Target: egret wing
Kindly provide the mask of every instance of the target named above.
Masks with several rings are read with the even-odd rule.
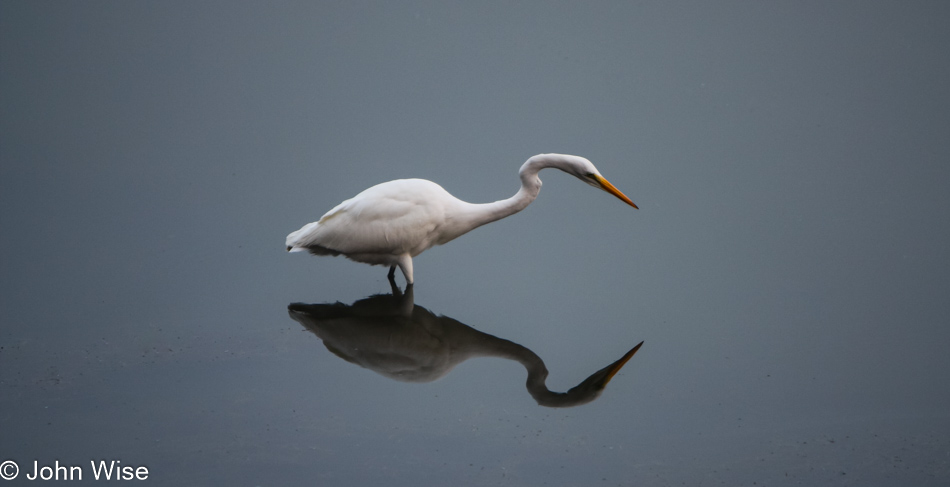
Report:
[[[421,180],[397,180],[375,186],[340,204],[328,212],[317,222],[309,224],[288,237],[288,247],[309,248],[317,246],[344,254],[416,254],[429,247],[445,218],[445,205],[441,203],[448,194],[439,186],[432,182]]]

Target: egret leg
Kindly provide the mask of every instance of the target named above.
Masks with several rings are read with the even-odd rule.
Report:
[[[409,254],[403,254],[397,259],[397,264],[404,275],[408,285],[413,285],[413,272],[412,259]]]
[[[400,289],[397,285],[394,277],[395,275],[395,266],[392,266],[387,276],[391,289],[392,295],[396,297],[400,297],[402,295],[402,291]]]

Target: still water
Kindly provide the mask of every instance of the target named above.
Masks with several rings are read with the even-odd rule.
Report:
[[[529,2],[503,6],[289,2],[278,5],[155,2],[46,3],[0,2],[0,464],[11,485],[31,485],[30,477],[78,475],[91,486],[106,466],[156,485],[765,485],[946,486],[950,481],[950,234],[950,109],[947,10],[944,4],[698,4],[675,2],[551,6]],[[638,211],[555,170],[542,171],[543,190],[530,208],[414,258],[415,285],[388,282],[385,268],[285,252],[284,236],[372,184],[407,176],[432,179],[466,202],[491,202],[515,194],[521,162],[542,151],[582,154],[640,207]]]
[[[429,382],[439,379],[463,361],[476,357],[497,357],[515,361],[524,366],[527,372],[526,389],[539,405],[550,407],[573,407],[596,400],[610,380],[640,348],[642,342],[611,364],[597,371],[567,392],[550,392],[545,383],[549,373],[542,359],[530,350],[516,343],[483,333],[448,317],[435,315],[414,303],[414,290],[411,284],[403,294],[390,277],[393,293],[388,295],[377,295],[356,302],[350,306],[341,304],[292,304],[288,307],[291,317],[322,340],[327,349],[344,360],[364,367],[391,379],[407,382]]]

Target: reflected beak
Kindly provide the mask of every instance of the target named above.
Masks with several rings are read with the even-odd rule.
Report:
[[[612,194],[636,209],[638,209],[637,205],[633,203],[630,199],[603,177],[595,174],[594,176],[596,180],[599,184],[602,189]]]
[[[607,367],[607,373],[603,380],[602,386],[603,388],[630,359],[639,349],[643,343],[642,341],[638,344],[617,361]]]

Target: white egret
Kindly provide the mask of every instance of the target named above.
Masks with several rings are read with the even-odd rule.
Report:
[[[631,200],[604,178],[589,160],[579,156],[559,154],[539,154],[528,159],[519,170],[521,189],[510,198],[491,203],[473,204],[457,199],[436,183],[420,179],[401,179],[378,184],[341,203],[322,216],[319,221],[308,224],[287,236],[286,247],[289,252],[306,251],[316,255],[343,255],[352,260],[373,265],[388,265],[390,278],[398,265],[409,284],[413,283],[412,258],[433,246],[444,244],[480,226],[514,214],[524,209],[538,196],[542,184],[537,172],[546,168],[556,168],[576,177],[586,183],[612,194],[637,209]]]

